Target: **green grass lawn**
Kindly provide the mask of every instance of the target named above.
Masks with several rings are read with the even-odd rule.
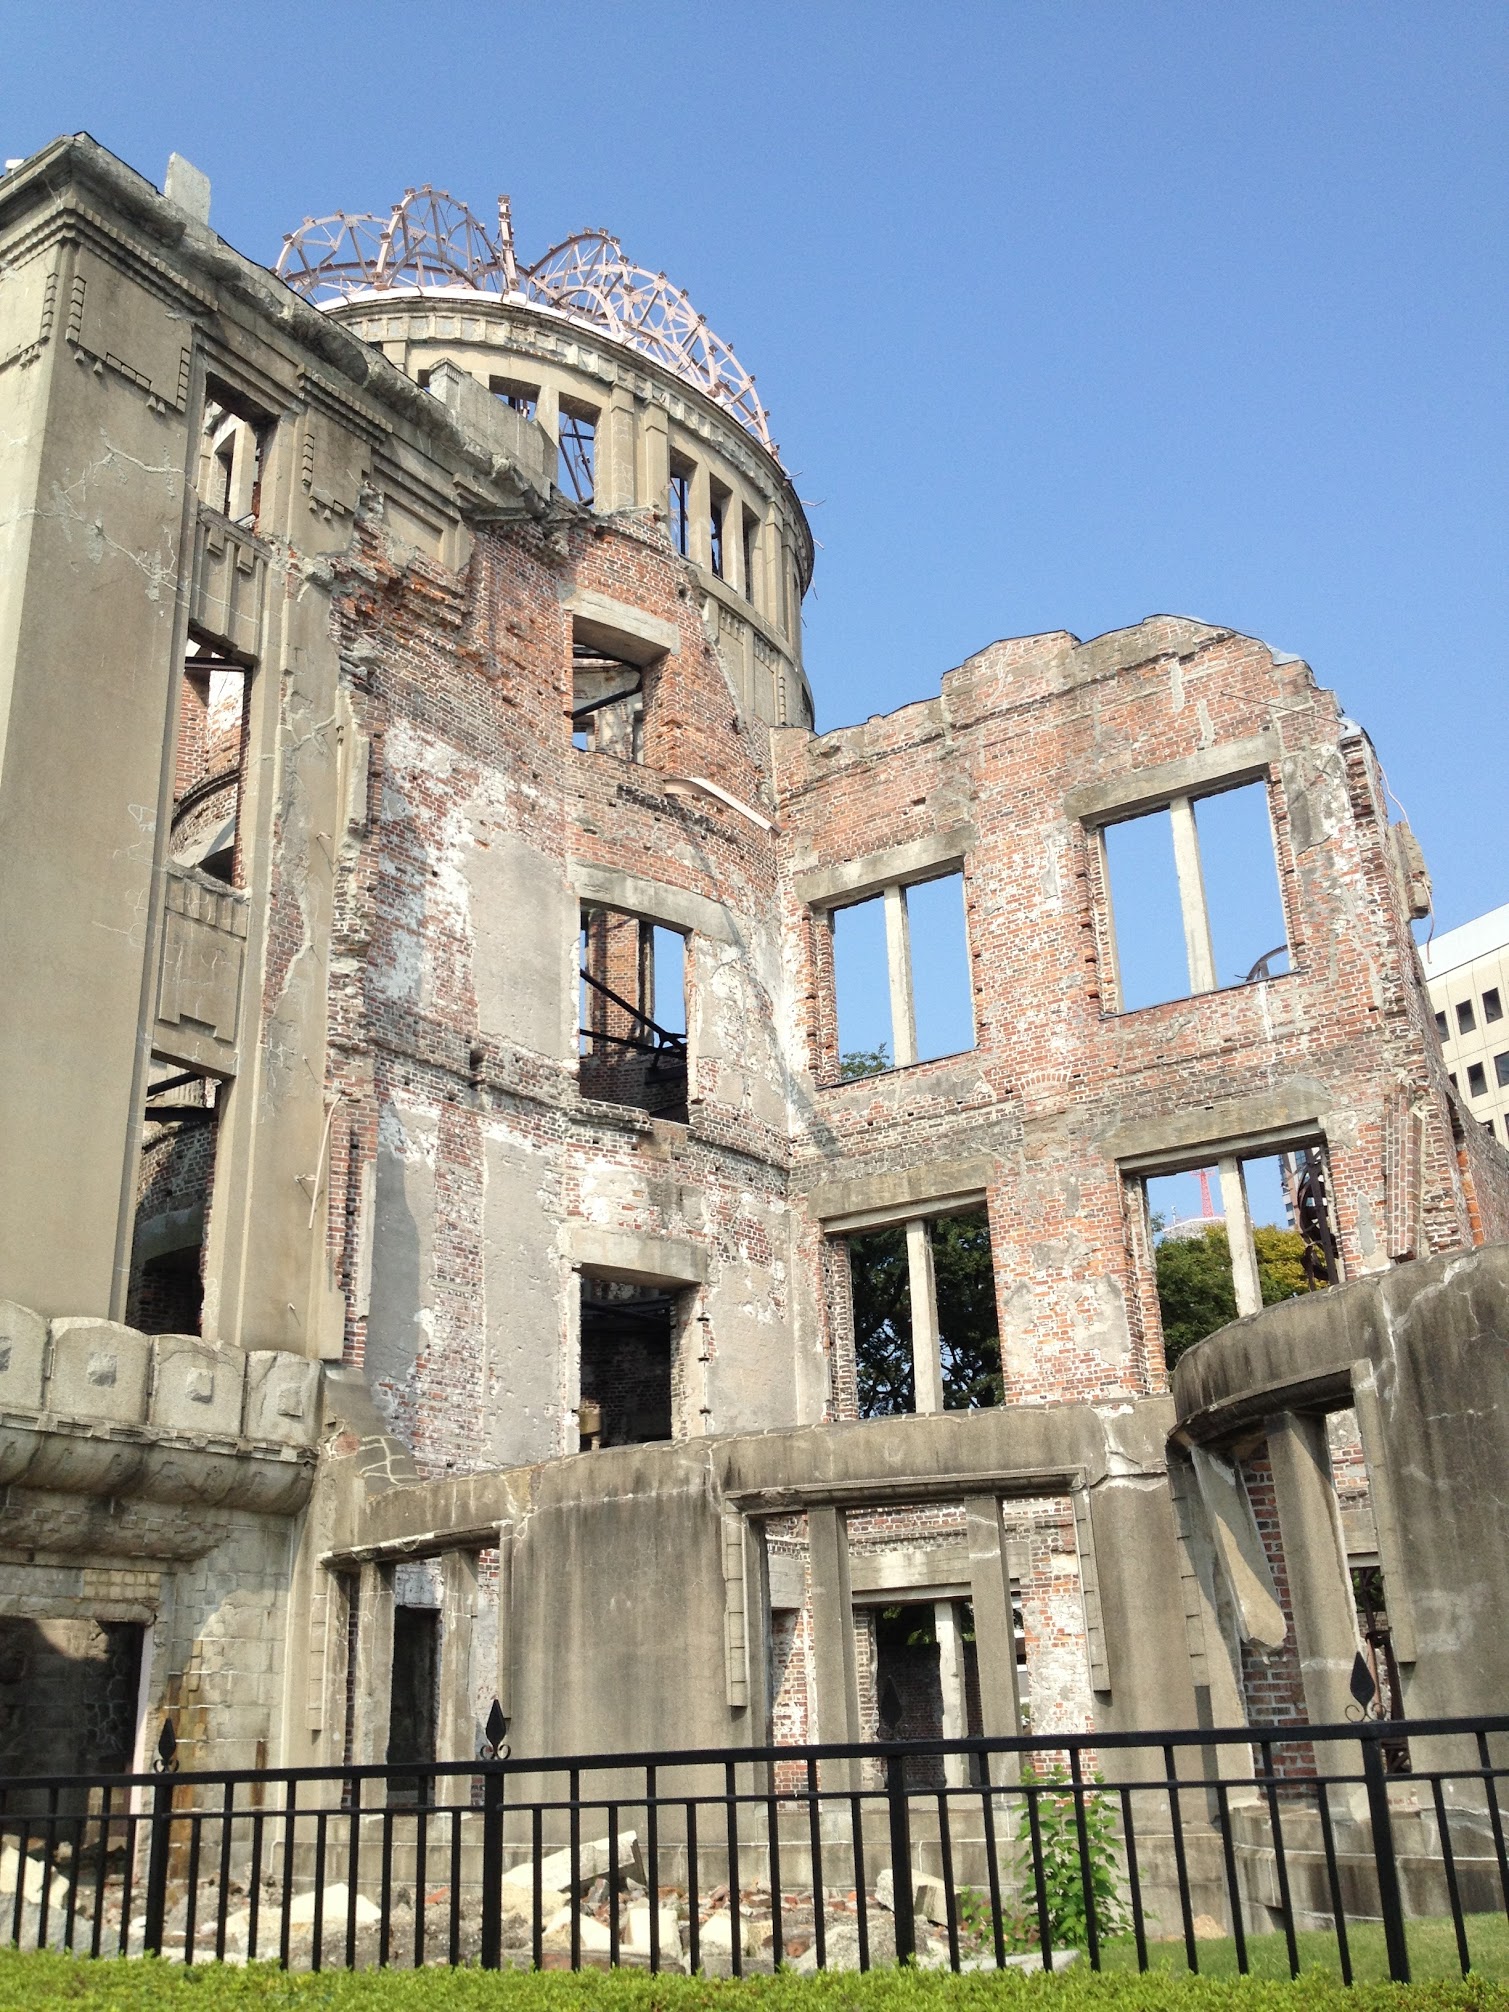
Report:
[[[1161,1960],[1176,1953],[1159,1945],[1160,1967],[1146,1977],[1121,1967],[1096,1977],[1082,1964],[1059,1976],[885,1972],[807,1977],[783,1975],[722,1982],[628,1971],[542,1974],[442,1970],[288,1974],[266,1965],[184,1967],[152,1960],[98,1960],[0,1951],[0,2012],[32,2012],[41,2006],[75,2012],[396,2012],[1509,2012],[1509,1987],[1483,1977],[1437,1979],[1403,1987],[1367,1980],[1348,1991],[1331,1970],[1313,1966],[1296,1982],[1266,1975],[1268,1945],[1283,1938],[1261,1938],[1263,1977],[1177,1974]],[[1201,1944],[1210,1955],[1235,1970],[1228,1943]],[[1118,1945],[1107,1956],[1119,1967],[1125,1954]]]
[[[1412,1978],[1417,1981],[1460,1978],[1459,1956],[1452,1924],[1448,1918],[1412,1919],[1406,1923]],[[1509,1980],[1509,1922],[1503,1914],[1477,1914],[1464,1917],[1473,1975],[1489,1980]],[[1389,1977],[1382,1925],[1368,1923],[1351,1926],[1348,1932],[1354,1979],[1382,1981]],[[1265,1980],[1289,1977],[1288,1945],[1282,1932],[1247,1936],[1248,1974]],[[1333,1933],[1304,1931],[1296,1935],[1302,1974],[1341,1975],[1337,1944]],[[1215,1978],[1238,1978],[1236,1947],[1231,1938],[1196,1943],[1200,1974]],[[1183,1941],[1149,1943],[1149,1966],[1159,1974],[1189,1974]],[[1102,1969],[1117,1976],[1136,1969],[1136,1950],[1131,1938],[1118,1938],[1102,1950]]]

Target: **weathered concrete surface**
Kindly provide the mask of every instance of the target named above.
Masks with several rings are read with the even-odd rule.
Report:
[[[1502,1673],[1463,1612],[1498,1591],[1499,1511],[1460,1504],[1461,1445],[1486,1503],[1502,1441],[1480,1343],[1409,1344],[1437,1268],[1509,1226],[1509,1157],[1459,1126],[1409,933],[1421,882],[1369,745],[1303,663],[1225,628],[1165,615],[1084,643],[1061,632],[991,644],[918,705],[817,736],[800,644],[813,541],[787,471],[726,407],[603,329],[503,296],[354,298],[322,314],[213,235],[201,180],[179,162],[168,199],[81,137],[0,179],[0,649],[0,936],[23,946],[0,1012],[0,1406],[33,1560],[1,1597],[88,1606],[84,1581],[48,1592],[46,1554],[103,1545],[101,1572],[158,1575],[129,1607],[164,1633],[150,1704],[198,1714],[194,1737],[300,1762],[385,1751],[394,1610],[417,1586],[393,1561],[441,1555],[443,1737],[464,1744],[492,1666],[525,1740],[550,1748],[870,1727],[878,1703],[867,1600],[922,1587],[953,1642],[966,1594],[991,1653],[981,1702],[991,1726],[1017,1723],[1014,1611],[1021,1611],[1034,1723],[1052,1729],[1171,1724],[1336,1682],[1347,1572],[1316,1417],[1355,1405],[1346,1528],[1375,1530],[1414,1700],[1489,1698]],[[1183,1423],[1229,1479],[1215,1530],[1164,1474],[1169,1409],[1145,1179],[1238,1157],[1300,1144],[1323,1152],[1345,1289],[1207,1345],[1263,1355],[1261,1389],[1220,1393],[1198,1350],[1180,1384]],[[927,1220],[967,1209],[988,1219],[1005,1401],[992,1410],[861,1421],[849,1239],[908,1224],[921,1408],[943,1401]],[[1265,791],[1291,971],[1221,986],[1197,847],[1201,794],[1250,781]],[[1190,996],[1123,1011],[1103,827],[1165,807],[1177,836]],[[672,1440],[581,1457],[582,1306],[651,1291],[670,1387],[632,1414]],[[833,911],[871,896],[884,902],[895,1069],[843,1080]],[[917,1062],[918,886],[959,872],[969,1050]],[[578,501],[558,461],[563,413],[593,427],[592,498]],[[682,937],[683,997],[655,967],[657,928]],[[1388,1346],[1351,1334],[1377,1276]],[[218,1602],[248,1634],[211,1670]],[[1216,1554],[1248,1570],[1231,1611]],[[1271,1648],[1284,1683],[1241,1662]],[[671,521],[673,467],[691,515]]]
[[[1509,1692],[1509,1661],[1498,1619],[1509,1593],[1509,1348],[1509,1245],[1441,1256],[1333,1291],[1279,1304],[1202,1342],[1181,1360],[1173,1382],[1182,1438],[1213,1445],[1287,1412],[1326,1410],[1351,1401],[1353,1364],[1371,1364],[1400,1553],[1397,1570],[1415,1620],[1415,1658],[1404,1669],[1405,1696],[1412,1716],[1498,1712]],[[1322,1516],[1311,1537],[1318,1547],[1335,1541]]]

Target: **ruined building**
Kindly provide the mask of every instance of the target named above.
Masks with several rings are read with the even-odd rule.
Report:
[[[505,208],[494,232],[436,192],[297,232],[274,275],[214,235],[203,180],[176,162],[164,195],[84,136],[60,140],[0,179],[0,1613],[0,1766],[125,1763],[171,1711],[188,1761],[206,1766],[469,1755],[496,1694],[519,1755],[868,1735],[899,1700],[907,1730],[1112,1728],[1337,1717],[1357,1647],[1411,1712],[1501,1707],[1509,1546],[1503,1474],[1509,1159],[1448,1082],[1410,930],[1428,889],[1367,737],[1299,660],[1218,625],[1165,616],[1085,642],[1063,632],[991,643],[898,713],[818,734],[800,643],[813,540],[752,380],[676,289],[592,233],[522,265]],[[1237,1320],[1166,1371],[1150,1189],[1188,1168],[1214,1169]],[[1207,836],[1238,801],[1255,815],[1284,940],[1229,970]],[[1155,828],[1168,840],[1181,995],[1141,1003],[1119,850]],[[871,920],[887,951],[891,1067],[845,1074],[834,947]],[[932,1053],[907,928],[935,900],[954,904],[964,1038]],[[1310,1289],[1268,1310],[1247,1194],[1256,1161],[1282,1166]],[[942,1279],[966,1245],[991,1281],[973,1365],[959,1366]],[[853,1318],[883,1248],[901,1368],[880,1389]]]

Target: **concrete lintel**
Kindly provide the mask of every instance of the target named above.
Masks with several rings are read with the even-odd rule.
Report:
[[[695,932],[722,943],[733,944],[739,940],[736,925],[725,907],[704,895],[596,863],[572,861],[567,869],[571,887],[581,902],[635,914],[674,929]]]
[[[851,1589],[856,1599],[866,1596],[873,1601],[893,1601],[897,1591],[925,1591],[929,1597],[943,1597],[945,1590],[967,1589],[957,1597],[967,1597],[970,1570],[968,1543],[958,1541],[940,1545],[917,1545],[877,1552],[850,1552]]]
[[[648,664],[679,651],[679,631],[674,623],[651,615],[638,608],[593,591],[578,588],[566,600],[566,609],[573,618],[575,638],[631,662]]]
[[[799,900],[810,907],[836,907],[863,900],[889,885],[913,883],[942,876],[962,867],[967,853],[978,843],[978,831],[974,823],[961,823],[936,833],[853,860],[797,874],[793,883]]]
[[[631,1232],[577,1224],[570,1231],[570,1252],[572,1268],[635,1283],[678,1286],[703,1284],[708,1276],[707,1253],[685,1240],[644,1236]]]
[[[1278,734],[1272,732],[1202,750],[1179,760],[1082,785],[1066,793],[1065,810],[1069,820],[1095,824],[1105,823],[1162,805],[1175,797],[1235,787],[1264,775],[1281,754]]]
[[[873,1552],[859,1551],[851,1554],[851,1588],[857,1604],[895,1604],[899,1593],[915,1593],[926,1598],[969,1597],[971,1562],[968,1541],[961,1540],[940,1545],[918,1545]],[[1027,1577],[1031,1567],[1029,1544],[1023,1539],[1009,1539],[1006,1549],[1009,1575],[1014,1585]]]
[[[863,1510],[910,1503],[955,1502],[985,1487],[1004,1499],[1066,1493],[1088,1481],[1081,1467],[1020,1467],[967,1469],[931,1474],[915,1472],[894,1477],[882,1474],[851,1482],[826,1478],[777,1484],[762,1488],[729,1490],[727,1499],[751,1515],[765,1516],[802,1511],[822,1504]],[[938,1417],[946,1414],[911,1414],[907,1416]]]
[[[1342,1365],[1319,1370],[1313,1375],[1284,1378],[1280,1384],[1254,1382],[1222,1394],[1218,1403],[1192,1410],[1179,1421],[1174,1437],[1185,1447],[1220,1446],[1262,1422],[1281,1400],[1285,1409],[1322,1412],[1345,1407],[1351,1387],[1349,1367]],[[1245,1339],[1253,1332],[1240,1320],[1219,1331],[1223,1336]]]
[[[1269,1154],[1288,1146],[1325,1139],[1331,1094],[1324,1085],[1312,1080],[1298,1079],[1259,1096],[1197,1106],[1116,1127],[1101,1136],[1101,1149],[1128,1175],[1175,1171],[1191,1164],[1191,1153],[1207,1153],[1209,1165],[1221,1156]]]
[[[935,1161],[896,1172],[817,1183],[805,1195],[810,1213],[831,1233],[914,1217],[933,1216],[979,1205],[998,1170],[994,1158],[981,1155],[957,1161]]]

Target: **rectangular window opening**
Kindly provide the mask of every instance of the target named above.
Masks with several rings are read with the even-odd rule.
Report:
[[[198,1334],[201,1330],[205,1241],[213,1191],[218,1126],[225,1089],[214,1079],[167,1061],[153,1060],[142,1116],[131,1264],[127,1292],[126,1323],[148,1334]]]
[[[665,1441],[674,1437],[674,1361],[680,1292],[583,1274],[581,1286],[580,1402],[578,1423],[582,1450]]]
[[[1266,782],[1254,781],[1174,803],[1102,826],[1116,947],[1119,1011],[1129,1011],[1223,987],[1259,982],[1283,975],[1290,965]]]
[[[494,376],[489,379],[489,389],[501,402],[530,420],[535,418],[538,406],[540,387],[504,377]]]
[[[1500,994],[1498,988],[1486,988],[1481,995],[1484,1023],[1490,1024],[1503,1018],[1503,1011]]]
[[[743,589],[744,597],[753,605],[757,604],[758,548],[759,520],[747,511],[742,511],[742,539]]]
[[[202,503],[240,526],[255,531],[259,520],[265,457],[272,426],[271,418],[229,387],[211,379],[206,398],[201,431],[198,490]]]
[[[1170,812],[1167,808],[1105,826],[1103,836],[1114,923],[1120,1011],[1131,1011],[1189,995],[1190,983],[1181,918],[1179,884],[1175,868]]]
[[[580,751],[605,754],[636,763],[643,761],[644,667],[608,653],[598,645],[574,639],[572,649],[572,697],[570,713],[573,746]]]
[[[231,886],[242,886],[241,802],[247,762],[250,671],[245,664],[226,657],[213,644],[190,637],[180,688],[170,852],[176,866],[194,868]]]
[[[585,507],[592,508],[595,498],[595,444],[598,415],[595,409],[564,397],[560,400],[559,425],[558,487]]]
[[[1436,1011],[1433,1015],[1438,1036],[1444,1044],[1449,1038],[1447,1018],[1444,1011]]]
[[[958,872],[907,887],[905,892],[911,955],[917,1056],[920,1061],[971,1051],[976,1041],[966,929],[963,874]]]
[[[579,1080],[582,1096],[630,1106],[671,1122],[686,1123],[689,1115],[686,986],[686,939],[678,932],[635,915],[602,909],[583,910],[580,938]]]
[[[1301,1144],[1279,1153],[1239,1156],[1143,1180],[1154,1258],[1166,1359],[1170,1370],[1187,1349],[1243,1313],[1340,1282],[1339,1256],[1325,1155],[1319,1144]],[[1236,1174],[1235,1199],[1247,1216],[1241,1265],[1249,1293],[1255,1283],[1259,1304],[1243,1306],[1234,1266],[1227,1210]]]
[[[693,471],[691,464],[673,458],[670,465],[668,493],[668,508],[669,530],[673,548],[682,558],[690,555],[690,494]]]
[[[725,577],[724,533],[730,499],[727,491],[711,490],[709,514],[709,544],[711,571],[720,578]]]
[[[971,1050],[976,1041],[962,871],[922,881],[830,911],[841,1079],[851,1079]]]
[[[1493,1059],[1497,1086],[1503,1088],[1509,1088],[1509,1050],[1495,1055]]]
[[[1479,1062],[1469,1063],[1467,1070],[1468,1094],[1472,1097],[1479,1097],[1487,1094],[1487,1084],[1485,1066]]]
[[[1455,1009],[1459,1033],[1467,1034],[1475,1031],[1476,1025],[1473,1003],[1468,999],[1457,1004]]]
[[[907,1225],[904,1221],[849,1238],[857,1412],[860,1417],[899,1415],[918,1410],[915,1332],[937,1332],[938,1363],[924,1365],[924,1378],[933,1384],[943,1410],[969,1410],[994,1407],[1004,1401],[992,1252],[987,1215],[982,1208]],[[924,1308],[920,1324],[914,1322],[914,1292],[931,1292],[932,1306]]]

